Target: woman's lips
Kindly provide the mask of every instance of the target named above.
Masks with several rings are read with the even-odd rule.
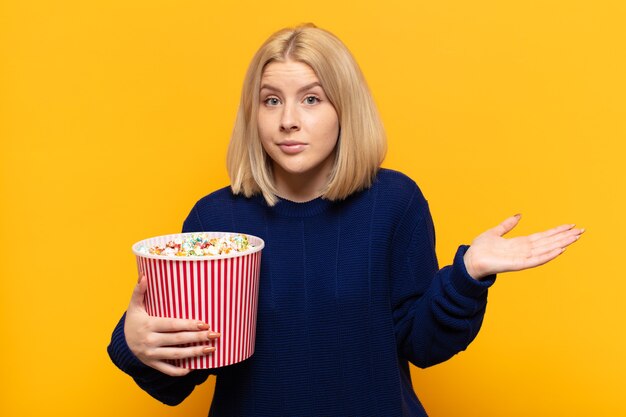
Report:
[[[307,144],[296,142],[283,142],[278,145],[279,147],[282,151],[283,152],[287,154],[296,154],[301,152],[305,149],[306,145]]]

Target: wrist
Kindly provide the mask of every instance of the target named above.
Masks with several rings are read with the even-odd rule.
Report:
[[[463,258],[469,247],[468,245],[460,245],[455,255],[452,265],[452,273],[450,277],[451,282],[457,293],[466,297],[475,298],[482,297],[485,292],[495,281],[495,276],[486,276],[479,280],[473,278],[468,272]]]
[[[463,256],[464,265],[469,276],[475,280],[480,281],[486,274],[481,273],[476,266],[476,263],[473,257],[472,247],[470,246]]]

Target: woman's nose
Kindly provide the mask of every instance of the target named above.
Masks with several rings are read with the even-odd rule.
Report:
[[[297,110],[291,105],[287,104],[283,106],[283,111],[281,116],[280,125],[280,130],[284,132],[295,131],[300,130],[300,123]]]

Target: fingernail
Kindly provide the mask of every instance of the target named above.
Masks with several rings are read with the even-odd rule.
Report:
[[[518,213],[513,216],[519,219],[520,217],[521,219],[521,213]]]
[[[202,351],[204,354],[208,354],[213,352],[217,349],[214,347],[207,347],[202,349],[204,350]]]
[[[209,327],[207,323],[202,322],[198,322],[197,325],[200,330],[207,330]]]
[[[222,335],[219,333],[212,332],[208,333],[207,337],[210,339],[214,338],[218,338]]]

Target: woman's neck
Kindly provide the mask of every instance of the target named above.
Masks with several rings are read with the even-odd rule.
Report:
[[[323,188],[326,186],[328,179],[327,175],[322,176],[318,175],[311,175],[306,173],[294,174],[284,172],[279,168],[275,167],[274,174],[274,179],[277,192],[279,197],[295,202],[308,202],[321,196]]]

